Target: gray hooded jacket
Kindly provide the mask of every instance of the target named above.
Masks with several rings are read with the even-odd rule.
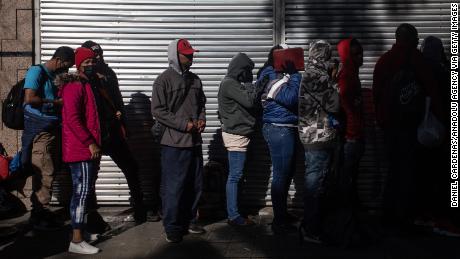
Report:
[[[198,146],[202,144],[201,134],[197,132],[187,133],[186,128],[189,120],[205,120],[205,108],[206,98],[203,91],[202,83],[198,76],[189,71],[182,71],[179,61],[177,47],[178,40],[175,40],[169,44],[168,53],[169,68],[157,77],[153,84],[151,112],[155,119],[167,127],[160,144],[180,148]],[[176,108],[177,112],[173,112]],[[185,99],[183,98],[186,93]],[[184,100],[182,104],[180,102]]]
[[[316,41],[310,45],[309,55],[302,81],[299,94],[299,135],[303,144],[306,149],[320,149],[333,147],[337,136],[337,130],[331,127],[328,117],[339,112],[339,99],[337,87],[328,72],[328,64],[331,54],[331,47],[326,41]]]
[[[243,84],[243,80],[252,80],[252,75],[251,71],[254,67],[254,63],[245,53],[238,53],[231,61],[229,65],[227,74],[220,84],[218,95],[218,100],[219,114],[223,131],[227,133],[245,136],[250,135],[254,130],[256,119],[254,114],[261,90],[255,89],[254,85],[247,86]],[[249,74],[251,79],[249,79]]]

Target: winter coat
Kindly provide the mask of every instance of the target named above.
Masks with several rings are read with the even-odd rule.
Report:
[[[234,56],[229,65],[227,74],[220,84],[218,95],[218,106],[220,119],[222,123],[222,128],[224,132],[237,135],[248,136],[254,131],[254,127],[256,123],[255,110],[257,104],[261,89],[256,89],[254,85],[245,85],[242,81],[246,73],[254,68],[254,63],[245,53],[240,53]]]
[[[341,62],[341,68],[338,73],[338,83],[340,98],[340,104],[343,110],[345,123],[345,138],[349,140],[355,140],[363,138],[364,132],[363,102],[361,84],[359,77],[359,67],[354,64],[351,58],[350,46],[352,39],[346,39],[339,42],[337,46],[338,52]]]
[[[274,99],[269,99],[263,102],[263,122],[268,123],[298,125],[298,96],[301,78],[300,73],[296,73],[283,78],[287,81],[280,90]],[[285,75],[276,72],[272,66],[267,66],[260,74],[257,84],[259,84],[266,77],[272,82],[273,80],[282,79]]]
[[[60,94],[63,100],[62,117],[62,153],[64,162],[78,162],[91,160],[91,153],[88,147],[93,144],[101,145],[101,138],[100,125],[97,104],[90,84],[84,79],[78,75],[74,74],[64,74],[57,77],[55,82],[57,86],[61,87]]]
[[[168,52],[169,68],[157,77],[153,85],[151,111],[155,119],[167,127],[161,140],[161,145],[181,148],[198,146],[202,144],[201,134],[197,132],[186,132],[187,123],[191,120],[206,120],[205,115],[205,108],[206,98],[203,91],[202,83],[199,77],[190,71],[183,71],[179,62],[177,47],[178,40],[171,42],[168,48]],[[180,105],[177,112],[173,113],[173,111]],[[183,98],[186,93],[185,99]]]
[[[306,149],[315,149],[332,148],[336,142],[337,136],[337,131],[333,124],[332,120],[336,116],[339,111],[339,99],[337,87],[328,72],[329,62],[331,54],[331,47],[326,41],[318,41],[310,44],[309,56],[303,76],[299,94],[299,136],[301,141]]]

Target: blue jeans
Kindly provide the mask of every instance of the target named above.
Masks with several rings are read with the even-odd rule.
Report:
[[[274,216],[273,224],[284,224],[286,219],[287,211],[287,197],[290,184],[295,171],[295,152],[298,139],[298,131],[296,127],[289,127],[277,126],[267,123],[263,124],[263,134],[269,148],[272,164],[273,178],[271,188],[271,194],[273,206]]]
[[[332,149],[320,149],[316,150],[305,150],[305,164],[304,187],[304,216],[302,224],[307,229],[314,235],[318,235],[320,230],[320,200],[323,189],[324,180],[329,170],[332,152]]]
[[[201,146],[186,148],[178,148],[163,145],[161,148],[161,159],[162,167],[161,192],[163,211],[163,223],[166,233],[174,233],[183,234],[188,228],[190,223],[194,223],[196,220],[198,202],[202,192],[202,181],[203,159]]]
[[[238,184],[243,174],[243,171],[246,158],[246,152],[232,151],[228,151],[229,173],[226,185],[226,191],[227,207],[228,219],[233,220],[240,216],[238,212],[238,207],[237,203],[238,195]]]
[[[72,178],[73,192],[70,205],[71,224],[73,229],[82,229],[84,225],[84,219],[89,207],[96,203],[95,190],[95,185],[99,168],[98,162],[94,161],[84,161],[82,162],[69,163]]]

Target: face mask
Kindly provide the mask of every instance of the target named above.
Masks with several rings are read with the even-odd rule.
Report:
[[[96,63],[95,68],[97,72],[102,73],[104,68],[104,61],[100,59],[98,59]]]
[[[94,77],[95,75],[95,66],[91,65],[92,66],[85,66],[84,69],[84,74],[90,79]]]

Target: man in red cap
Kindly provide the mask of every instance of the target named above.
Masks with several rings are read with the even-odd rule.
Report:
[[[196,224],[197,207],[202,189],[202,178],[203,160],[201,146],[202,142],[201,135],[206,125],[205,108],[206,99],[200,78],[189,70],[193,61],[193,55],[196,51],[185,38],[169,43],[168,54],[169,68],[157,77],[153,85],[152,98],[152,114],[156,120],[153,131],[156,139],[161,145],[161,158],[162,168],[161,191],[163,215],[163,221],[167,242],[180,242],[186,233],[204,233],[204,229]]]

